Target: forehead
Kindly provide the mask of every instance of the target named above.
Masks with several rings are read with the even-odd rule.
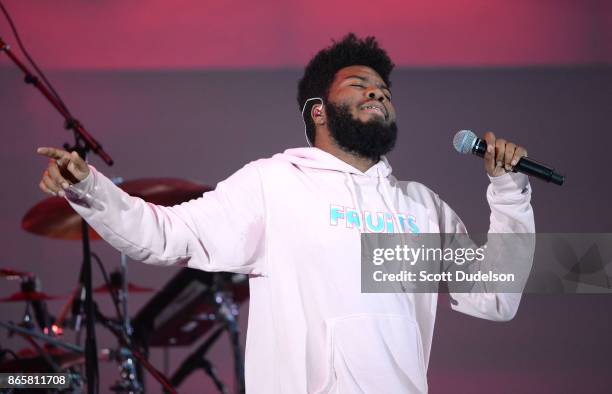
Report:
[[[377,72],[373,69],[369,67],[361,65],[354,65],[352,66],[344,67],[337,72],[335,76],[334,83],[339,83],[351,77],[357,77],[361,78],[378,85],[386,85],[383,80]]]

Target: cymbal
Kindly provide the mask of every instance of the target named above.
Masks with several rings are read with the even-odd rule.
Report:
[[[146,201],[157,205],[170,206],[201,197],[203,193],[213,190],[211,187],[189,181],[176,178],[150,178],[148,179],[138,179],[124,182],[119,186],[130,195],[139,197]]]
[[[73,240],[80,240],[82,232],[82,222],[81,218],[64,198],[58,197],[50,197],[38,203],[28,211],[22,220],[21,224],[23,229],[34,234],[56,239]],[[89,236],[90,240],[98,240],[102,238],[89,226]]]
[[[26,272],[22,272],[18,271],[8,268],[0,268],[0,278],[4,278],[9,280],[20,279],[30,277],[34,276],[33,275],[33,274]]]
[[[55,296],[49,295],[43,292],[32,291],[30,292],[18,292],[14,293],[8,297],[0,298],[0,302],[10,302],[31,301],[40,301],[55,300],[65,298],[60,296]]]
[[[31,233],[55,239],[74,240],[80,240],[82,231],[81,226],[81,217],[76,213],[65,199],[60,197],[50,197],[39,202],[26,213],[22,220],[22,228]],[[119,185],[124,191],[133,196],[139,197],[148,202],[160,205],[169,206],[178,204],[199,197],[204,193],[213,189],[190,181],[174,178],[150,178],[127,181]],[[89,235],[91,240],[97,240],[101,237],[90,226]]]
[[[128,293],[142,293],[155,292],[155,289],[144,287],[139,286],[132,283],[128,281]],[[94,289],[93,292],[96,293],[110,293],[110,288],[105,284]],[[119,286],[115,286],[111,285],[112,289],[117,291],[123,289]]]

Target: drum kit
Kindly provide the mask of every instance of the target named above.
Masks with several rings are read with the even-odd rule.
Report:
[[[237,392],[244,392],[244,375],[237,323],[239,304],[248,299],[248,282],[246,276],[224,273],[210,273],[184,268],[159,291],[129,282],[127,270],[127,257],[121,254],[119,267],[108,276],[100,259],[93,252],[106,283],[91,289],[95,296],[111,295],[117,317],[108,317],[102,314],[94,302],[95,322],[111,332],[118,339],[116,348],[98,351],[98,361],[117,363],[120,375],[109,390],[116,393],[141,393],[145,391],[144,382],[145,371],[149,372],[161,385],[165,392],[177,392],[174,388],[195,370],[202,369],[212,380],[220,393],[228,393],[228,388],[220,379],[210,361],[205,358],[205,353],[223,332],[229,332],[234,360]],[[87,379],[83,371],[86,358],[78,334],[74,344],[62,339],[67,330],[79,334],[87,318],[83,304],[85,299],[81,284],[69,295],[63,297],[48,294],[42,291],[40,279],[34,274],[0,266],[0,281],[19,282],[20,290],[0,298],[0,303],[24,303],[24,312],[20,323],[0,321],[0,326],[10,334],[22,337],[32,347],[19,351],[0,348],[0,373],[70,373],[71,388],[67,392],[83,392]],[[83,235],[81,219],[64,198],[50,197],[33,206],[22,219],[22,228],[31,233],[50,238],[66,240],[81,240]],[[120,182],[118,186],[131,195],[159,205],[174,205],[199,197],[212,188],[185,180],[170,178],[158,178]],[[150,347],[189,346],[204,337],[208,338],[180,366],[172,377],[167,377],[148,362],[147,357]],[[133,318],[128,317],[128,295],[155,293],[152,298]],[[56,315],[52,314],[46,302],[67,299]],[[89,240],[97,240],[101,237],[89,227]]]

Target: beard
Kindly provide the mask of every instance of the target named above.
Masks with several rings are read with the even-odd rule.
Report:
[[[387,125],[377,118],[364,122],[354,118],[350,112],[348,106],[344,105],[337,106],[327,101],[326,110],[329,131],[332,137],[343,151],[373,160],[375,162],[379,161],[381,156],[391,151],[395,145],[397,137],[397,124],[393,122]]]

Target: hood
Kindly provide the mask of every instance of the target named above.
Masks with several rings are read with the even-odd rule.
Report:
[[[292,163],[300,167],[330,170],[361,176],[376,178],[386,178],[391,174],[392,169],[386,158],[382,156],[380,161],[374,165],[365,172],[363,172],[333,155],[318,148],[312,147],[298,148],[288,149],[281,153],[274,155],[273,158],[279,160],[284,160]]]

